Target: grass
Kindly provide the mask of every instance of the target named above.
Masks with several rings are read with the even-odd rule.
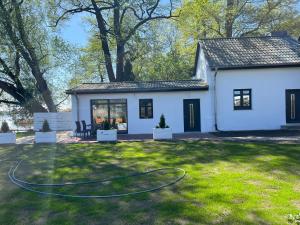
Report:
[[[22,190],[10,183],[7,177],[7,172],[13,163],[8,161],[0,161],[0,224],[10,225],[29,224],[83,224],[136,225],[145,224],[149,225],[238,224],[287,224],[287,217],[288,213],[297,214],[300,210],[300,146],[291,144],[271,144],[222,142],[218,143],[195,141],[183,141],[179,142],[125,142],[114,144],[29,145],[0,147],[0,158],[14,160],[15,158],[24,159],[16,175],[30,181],[39,182],[57,182],[104,178],[119,175],[126,175],[151,169],[163,167],[178,167],[186,170],[187,176],[177,184],[162,191],[121,198],[109,199],[77,199],[50,197],[42,196]],[[46,190],[61,193],[84,194],[106,194],[135,191],[144,188],[148,188],[165,183],[179,176],[178,172],[172,171],[154,174],[133,179],[125,179],[107,183],[80,187],[56,188]],[[45,190],[41,187],[36,190]]]
[[[23,132],[17,132],[16,134],[16,138],[20,138],[30,136],[34,136],[35,132],[33,131],[25,131]]]

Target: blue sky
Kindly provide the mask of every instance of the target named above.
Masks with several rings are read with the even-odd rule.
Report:
[[[78,46],[83,46],[87,43],[88,39],[88,29],[85,27],[88,26],[84,23],[83,18],[81,15],[82,14],[77,14],[73,16],[72,16],[70,20],[64,24],[64,27],[62,31],[61,32],[62,37],[67,41]]]

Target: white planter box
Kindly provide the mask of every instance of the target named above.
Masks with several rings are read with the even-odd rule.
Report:
[[[35,132],[35,143],[56,143],[57,141],[56,135],[56,131],[52,131],[50,132]]]
[[[9,133],[0,133],[0,144],[15,144],[16,142],[16,134],[12,132],[7,132]]]
[[[105,142],[106,141],[117,141],[117,130],[115,129],[113,130],[97,130],[97,141]]]
[[[172,129],[170,128],[153,128],[153,139],[156,140],[168,140],[173,138]]]

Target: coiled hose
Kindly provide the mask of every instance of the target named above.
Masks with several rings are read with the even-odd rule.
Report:
[[[54,184],[48,183],[44,184],[28,182],[24,180],[16,178],[15,173],[23,160],[21,160],[13,167],[11,167],[8,173],[8,176],[11,182],[23,189],[31,192],[43,195],[52,196],[62,197],[79,198],[111,198],[122,197],[157,191],[169,186],[173,185],[177,183],[185,177],[186,171],[180,168],[173,168],[169,167],[156,169],[140,173],[136,173],[125,176],[120,176],[112,177],[107,179],[99,180],[94,180],[77,182],[57,183],[52,183]],[[160,171],[164,171],[167,170],[173,170],[180,171],[181,175],[174,180],[162,185],[148,189],[137,191],[132,192],[115,194],[107,195],[80,195],[64,194],[51,192],[41,191],[33,189],[33,187],[61,187],[68,186],[85,185],[98,183],[102,183],[132,177],[137,177],[153,173]]]

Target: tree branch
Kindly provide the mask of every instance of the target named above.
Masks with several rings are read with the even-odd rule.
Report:
[[[157,0],[153,6],[151,6],[145,10],[147,17],[144,17],[144,15],[140,16],[137,13],[135,9],[131,8],[128,9],[131,9],[133,11],[135,16],[139,21],[129,32],[123,41],[125,43],[132,37],[141,26],[150,21],[155,20],[162,19],[166,19],[175,18],[179,16],[180,15],[173,15],[173,7],[172,0],[170,0],[170,3],[171,7],[168,15],[154,15],[154,14],[158,7],[160,2],[160,0]],[[141,5],[140,8],[142,7]],[[144,4],[144,1],[143,2]],[[123,16],[124,18],[124,15]]]
[[[6,100],[0,100],[0,105],[1,103],[8,104],[17,105],[21,105],[19,102]]]

